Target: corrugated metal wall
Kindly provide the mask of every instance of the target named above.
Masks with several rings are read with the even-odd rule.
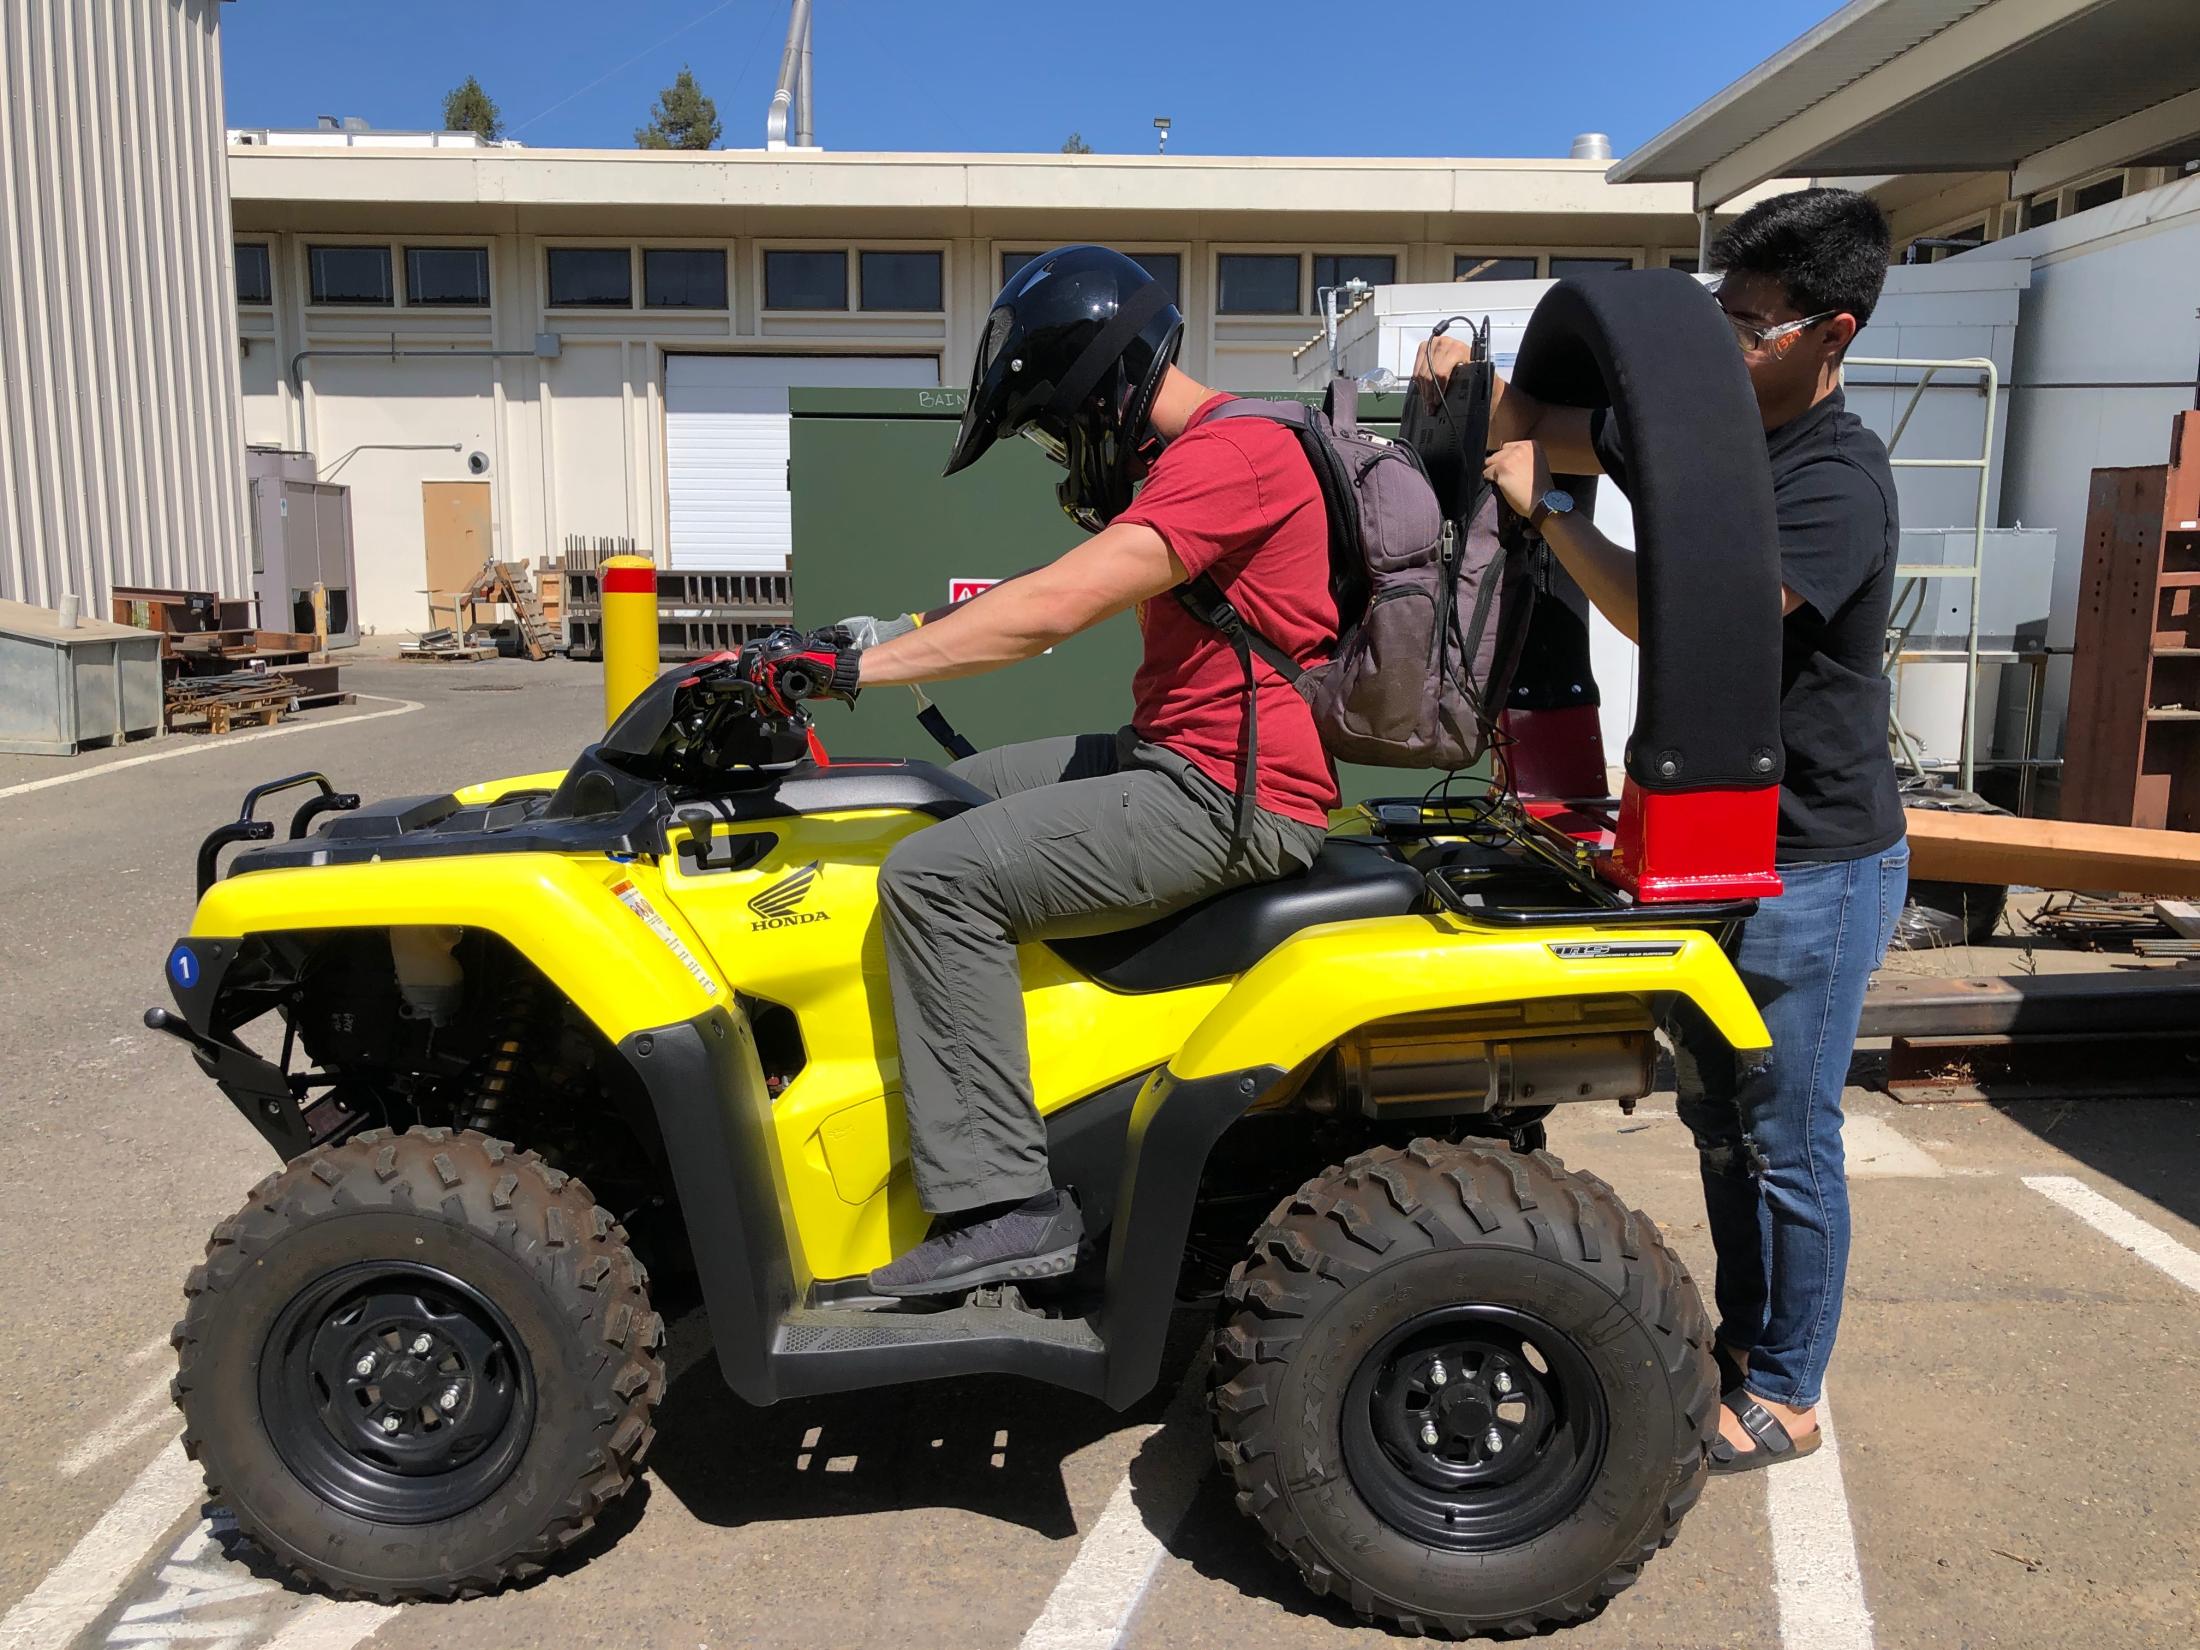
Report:
[[[74,590],[88,614],[104,617],[112,585],[149,585],[249,594],[238,364],[218,33],[220,0],[0,0],[0,496],[0,596],[51,606]]]

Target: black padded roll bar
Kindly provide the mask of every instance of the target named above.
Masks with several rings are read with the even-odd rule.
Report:
[[[1712,296],[1679,270],[1606,272],[1563,280],[1542,298],[1526,329],[1513,378],[1536,399],[1565,406],[1611,408],[1624,438],[1636,527],[1641,647],[1637,716],[1624,759],[1637,786],[1653,791],[1763,787],[1783,773],[1779,712],[1782,631],[1776,521],[1763,427],[1742,357]]]

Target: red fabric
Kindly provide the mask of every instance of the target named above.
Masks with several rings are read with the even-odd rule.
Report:
[[[1167,446],[1122,521],[1142,523],[1160,534],[1192,578],[1209,572],[1248,623],[1306,667],[1328,659],[1338,619],[1328,588],[1327,521],[1318,484],[1293,432],[1261,419],[1206,420],[1228,397],[1216,396],[1196,410],[1185,432]],[[1166,594],[1142,603],[1138,611],[1145,652],[1134,682],[1134,727],[1142,738],[1177,751],[1235,794],[1244,748],[1244,675],[1230,644]],[[1310,824],[1323,824],[1339,797],[1335,773],[1305,704],[1276,671],[1256,657],[1253,662],[1260,709],[1256,801],[1264,809]]]

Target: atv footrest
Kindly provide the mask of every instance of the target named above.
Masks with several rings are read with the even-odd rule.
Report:
[[[1092,1321],[1082,1318],[1050,1318],[1016,1307],[968,1303],[936,1311],[904,1311],[848,1307],[797,1307],[786,1311],[777,1334],[773,1363],[782,1394],[844,1390],[888,1380],[911,1380],[993,1372],[1035,1375],[1096,1394],[1101,1390],[1105,1365],[1104,1343]]]
[[[780,1350],[791,1353],[826,1352],[1008,1337],[1097,1352],[1103,1342],[1087,1320],[1080,1318],[1050,1318],[1012,1307],[967,1304],[939,1311],[901,1311],[839,1307],[793,1309],[783,1318]]]

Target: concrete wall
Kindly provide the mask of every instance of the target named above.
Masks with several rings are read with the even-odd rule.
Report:
[[[114,583],[250,593],[218,34],[220,0],[9,0],[0,7],[0,390],[0,596],[51,606],[71,591],[102,617]]]

